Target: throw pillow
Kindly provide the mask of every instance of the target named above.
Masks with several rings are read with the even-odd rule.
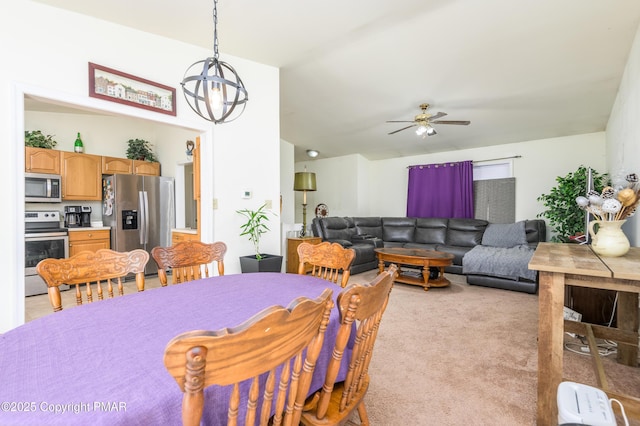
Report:
[[[520,221],[512,224],[489,224],[484,233],[482,239],[482,245],[486,246],[508,248],[520,245],[527,244],[525,225],[525,221]]]

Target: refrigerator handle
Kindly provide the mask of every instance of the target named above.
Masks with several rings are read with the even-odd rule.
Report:
[[[148,244],[149,242],[149,222],[150,220],[149,215],[149,206],[148,195],[147,191],[143,191],[144,197],[144,244]]]
[[[145,204],[144,199],[145,201],[144,192],[139,190],[139,203],[138,201],[140,215],[139,220],[139,243],[144,245],[146,238],[146,232],[145,219],[146,215]]]

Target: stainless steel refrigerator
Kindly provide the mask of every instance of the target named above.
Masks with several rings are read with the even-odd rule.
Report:
[[[151,249],[157,246],[171,246],[171,229],[175,227],[175,212],[174,179],[168,177],[146,176],[118,174],[103,176],[103,225],[111,227],[111,248],[116,251],[128,251],[140,248],[150,253]],[[145,270],[145,274],[152,274],[157,273],[157,266],[151,257]]]

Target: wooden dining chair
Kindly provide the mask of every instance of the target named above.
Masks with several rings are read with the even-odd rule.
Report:
[[[71,257],[64,259],[47,258],[39,262],[36,267],[36,271],[45,282],[48,288],[49,299],[54,312],[63,310],[59,285],[65,285],[75,286],[76,305],[82,305],[83,299],[81,288],[84,283],[85,287],[87,303],[93,302],[92,284],[94,285],[98,295],[98,300],[103,300],[103,284],[105,284],[109,299],[114,296],[113,286],[117,287],[119,296],[124,294],[123,281],[128,274],[135,274],[136,285],[139,292],[144,290],[145,280],[144,271],[150,255],[144,250],[138,249],[127,252],[119,252],[108,249],[100,249],[95,252],[89,251],[83,251]]]
[[[390,292],[397,274],[397,266],[393,263],[387,271],[382,272],[369,284],[351,284],[339,294],[337,301],[341,325],[336,338],[335,344],[322,389],[308,398],[301,419],[301,423],[308,426],[331,425],[343,425],[357,409],[361,425],[368,425],[369,421],[364,403],[364,399],[370,380],[368,371],[380,323],[388,302]],[[336,383],[336,379],[347,344],[353,349],[349,360],[347,375],[344,382]],[[355,340],[351,337],[355,330]]]
[[[311,383],[314,368],[322,346],[331,311],[334,305],[331,290],[327,288],[319,297],[314,300],[304,297],[295,298],[287,307],[273,306],[262,311],[236,327],[212,331],[192,331],[177,336],[168,343],[164,353],[164,365],[183,391],[182,422],[185,426],[199,425],[204,410],[204,389],[212,385],[229,386],[228,425],[240,424],[253,425],[257,419],[260,425],[298,425],[302,408]],[[247,400],[246,407],[239,406],[242,400]],[[240,413],[246,409],[243,421]],[[259,414],[257,407],[262,407]],[[263,386],[263,392],[258,391]]]
[[[167,286],[167,270],[172,268],[172,284],[187,282],[205,277],[209,277],[209,269],[208,265],[213,262],[217,262],[218,275],[224,276],[224,256],[226,253],[227,247],[224,242],[204,243],[199,241],[190,240],[192,241],[184,241],[168,247],[155,247],[151,250],[151,254],[158,267],[158,277],[162,286]]]
[[[342,247],[339,243],[324,242],[317,244],[312,244],[304,242],[298,245],[297,250],[299,258],[298,274],[309,274],[336,283],[341,275],[341,280],[340,284],[343,288],[347,285],[350,275],[350,268],[355,256],[355,250]]]

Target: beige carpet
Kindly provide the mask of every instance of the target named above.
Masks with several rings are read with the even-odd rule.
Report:
[[[380,330],[370,371],[371,381],[366,403],[372,425],[532,425],[536,424],[538,296],[524,293],[467,285],[464,276],[448,275],[453,284],[445,288],[434,288],[425,293],[421,288],[400,284],[395,284]],[[605,360],[605,368],[612,388],[640,396],[640,371]],[[589,357],[564,351],[564,378],[596,386]],[[352,276],[352,283],[373,279],[376,271]],[[629,422],[637,426],[640,422]]]

